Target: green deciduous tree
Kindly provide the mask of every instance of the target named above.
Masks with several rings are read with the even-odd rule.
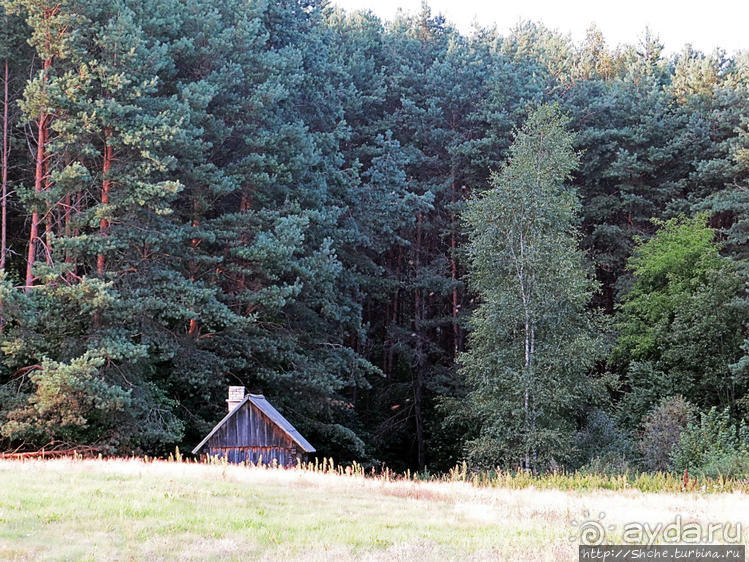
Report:
[[[565,184],[578,160],[572,148],[572,135],[565,130],[566,120],[555,106],[543,105],[533,112],[510,148],[510,163],[494,176],[492,189],[470,201],[464,217],[468,232],[469,282],[482,301],[472,318],[469,351],[461,357],[461,370],[470,389],[466,406],[481,424],[478,436],[467,444],[467,456],[479,464],[518,466],[537,471],[563,459],[569,448],[578,409],[592,398],[595,386],[588,373],[602,350],[593,319],[587,309],[595,284],[587,274],[576,227],[579,204],[575,190]]]
[[[743,318],[735,299],[743,293],[743,283],[736,264],[719,254],[720,246],[715,240],[715,232],[707,226],[705,215],[692,218],[678,218],[659,223],[661,228],[652,239],[640,243],[628,264],[635,280],[632,288],[623,299],[618,312],[619,339],[613,354],[613,365],[622,373],[629,392],[620,405],[622,417],[636,426],[644,414],[663,397],[679,394],[700,407],[734,407],[747,390],[747,380],[733,375],[729,366],[740,358]]]

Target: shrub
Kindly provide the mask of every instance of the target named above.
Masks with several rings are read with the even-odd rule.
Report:
[[[614,418],[604,411],[596,408],[588,416],[585,427],[576,434],[575,441],[575,452],[572,459],[571,467],[589,472],[604,473],[608,474],[626,472],[629,468],[629,460],[634,456],[632,442],[628,433],[618,426]]]
[[[650,471],[665,471],[669,469],[671,453],[683,432],[696,415],[696,407],[679,395],[662,399],[643,419],[643,429],[639,443],[639,448],[644,468]]]
[[[701,413],[699,423],[693,421],[682,433],[671,454],[671,467],[678,472],[685,470],[707,477],[718,477],[741,478],[749,476],[749,428],[743,420],[737,426],[731,419],[728,409],[720,411],[713,407],[709,411]]]

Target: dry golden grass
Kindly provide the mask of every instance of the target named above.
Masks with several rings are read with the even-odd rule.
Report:
[[[138,460],[62,460],[0,461],[0,559],[189,559],[420,560],[469,559],[573,560],[577,558],[577,534],[585,520],[600,520],[611,540],[621,539],[621,528],[628,522],[668,524],[679,514],[684,522],[713,523],[738,523],[749,530],[749,496],[743,493],[645,493],[637,490],[576,492],[534,488],[516,489],[475,487],[465,482],[422,482],[296,470],[278,470],[215,464],[210,465]]]

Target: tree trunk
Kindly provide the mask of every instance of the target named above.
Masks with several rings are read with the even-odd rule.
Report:
[[[44,174],[46,157],[47,125],[48,115],[43,108],[38,119],[37,148],[35,166],[35,174],[34,191],[37,196],[42,192],[45,179]],[[40,215],[35,203],[34,210],[32,211],[27,258],[27,265],[25,279],[25,289],[28,293],[34,284],[33,268],[36,261],[36,252],[39,239],[39,229]],[[43,74],[41,87],[43,92],[45,87],[46,79],[46,74],[51,65],[51,59],[46,59],[43,64]]]
[[[239,208],[240,214],[245,214],[249,212],[251,208],[251,200],[246,189],[243,189],[240,201]],[[247,285],[246,273],[242,272],[236,277],[236,287],[233,288],[238,294],[244,291]],[[249,240],[244,229],[242,231],[240,239],[243,246],[248,244]]]
[[[101,205],[108,205],[110,200],[111,181],[110,174],[113,157],[113,151],[110,140],[112,134],[110,130],[104,131],[104,147],[102,171],[102,180]],[[103,277],[105,272],[105,255],[103,250],[97,255],[97,273],[99,277]],[[109,226],[109,221],[104,215],[100,220],[100,234],[102,238],[106,237]]]
[[[533,330],[530,309],[530,303],[531,297],[525,269],[525,243],[524,234],[521,230],[519,237],[519,262],[516,266],[524,314],[524,374],[523,378],[524,392],[524,417],[525,447],[524,470],[531,471],[532,432],[530,407],[532,387],[533,347],[532,337]]]
[[[385,341],[387,342],[386,363],[387,367],[386,372],[386,376],[390,376],[393,372],[395,355],[393,342],[389,335],[389,326],[386,326]],[[400,309],[400,288],[396,285],[392,300],[392,314],[390,318],[390,325],[397,327],[399,321]],[[397,256],[394,256],[395,264],[395,279],[400,283],[402,274],[403,258],[403,247],[399,245]]]
[[[524,421],[525,437],[526,441],[525,446],[525,463],[524,470],[529,471],[531,466],[530,457],[530,436],[531,432],[530,427],[530,367],[531,363],[530,342],[530,327],[528,314],[526,308],[525,323],[525,336],[524,340],[525,350],[524,379]]]
[[[530,342],[530,379],[531,401],[531,425],[532,447],[532,461],[531,470],[535,475],[537,472],[537,462],[538,442],[537,421],[535,372],[534,368],[535,364],[535,326],[531,323]]]
[[[70,238],[71,234],[71,222],[72,200],[70,193],[66,193],[64,200],[64,218],[63,233],[66,238]],[[72,258],[70,249],[66,249],[65,256],[65,263],[72,263]]]
[[[4,66],[4,91],[3,114],[3,141],[2,164],[2,194],[0,236],[0,270],[4,271],[6,263],[7,243],[7,185],[9,145],[8,141],[9,101],[8,83],[9,79],[9,64],[6,58]]]
[[[196,318],[192,318],[189,322],[188,333],[192,338],[199,334],[199,323]],[[190,274],[190,278],[193,282],[197,277],[198,268],[197,263],[193,260],[191,260],[189,266]],[[197,251],[200,242],[200,238],[193,238],[191,241],[191,245],[194,251]],[[195,217],[192,222],[193,228],[197,228],[201,222]],[[193,203],[193,208],[197,216],[197,204]]]
[[[45,263],[50,266],[53,264],[51,252],[52,250],[53,223],[54,220],[56,223],[56,209],[53,208],[51,201],[47,200],[45,202],[46,211],[45,216],[45,232],[44,247]],[[45,155],[44,162],[44,183],[43,190],[48,193],[50,186],[49,159],[48,155]]]
[[[459,345],[458,303],[457,274],[457,265],[455,255],[456,252],[455,217],[453,213],[451,216],[451,253],[450,257],[451,269],[452,291],[452,317],[453,339],[453,353],[454,359],[458,357]],[[454,204],[456,200],[455,183],[453,180],[451,187],[451,202]]]
[[[423,414],[422,409],[423,387],[423,370],[424,356],[422,331],[423,317],[423,300],[420,288],[416,287],[414,294],[414,330],[416,339],[414,352],[416,359],[414,367],[414,409],[417,449],[417,464],[420,470],[424,470],[425,462],[425,448],[423,430]],[[418,273],[422,240],[422,216],[420,211],[417,216],[417,231],[414,263]]]
[[[65,233],[66,237],[79,237],[80,231],[77,225],[73,223],[73,217],[79,215],[82,204],[82,192],[78,191],[74,195],[73,197],[68,196],[66,205],[68,203],[67,213],[65,219]],[[77,277],[77,261],[69,249],[66,258],[66,263],[73,264],[68,274],[71,279]]]

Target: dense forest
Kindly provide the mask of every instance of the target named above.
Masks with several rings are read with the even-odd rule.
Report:
[[[233,383],[264,394],[324,455],[374,466],[442,470],[463,459],[476,468],[697,470],[730,474],[749,473],[749,301],[746,294],[749,251],[749,53],[683,51],[667,56],[656,35],[646,31],[637,44],[611,47],[594,27],[580,44],[537,23],[523,23],[505,36],[488,27],[463,35],[425,5],[419,14],[384,22],[370,13],[347,13],[318,0],[2,0],[2,236],[0,252],[0,449],[83,447],[106,454],[158,454],[194,445],[224,415],[226,387]]]

